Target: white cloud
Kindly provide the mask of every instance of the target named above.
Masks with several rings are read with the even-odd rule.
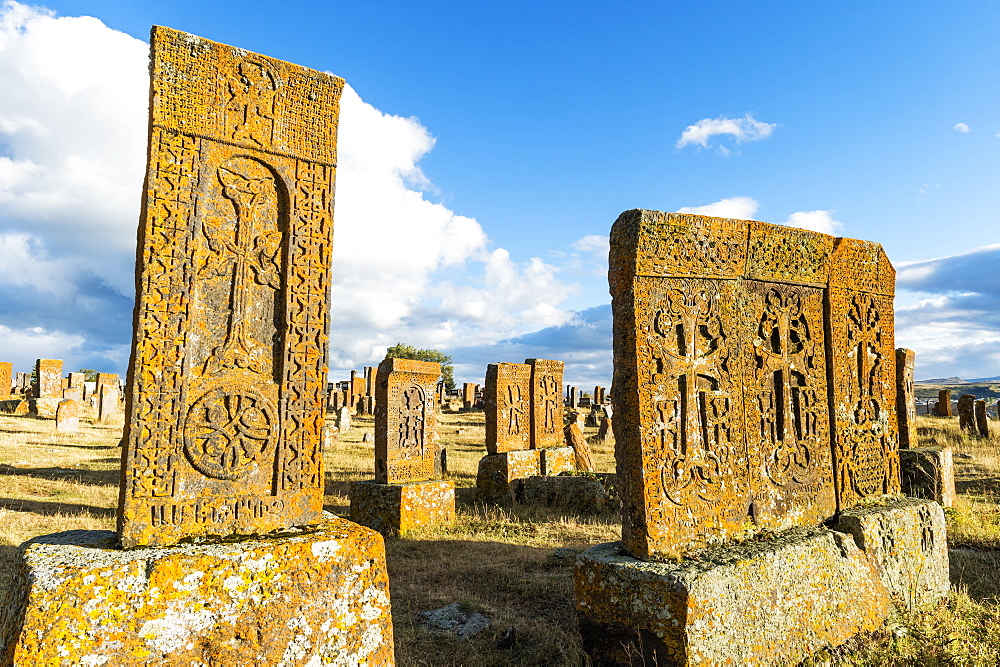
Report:
[[[971,131],[969,126],[965,123],[960,122],[956,124],[953,128],[956,132],[964,134]]]
[[[841,234],[843,229],[843,223],[837,221],[832,218],[833,210],[816,210],[812,211],[805,211],[795,212],[790,215],[788,220],[782,224],[789,226],[837,236]]]
[[[752,219],[759,207],[759,202],[749,197],[731,197],[707,205],[679,208],[676,212],[681,213],[739,219]]]
[[[714,119],[710,118],[703,119],[685,129],[676,143],[676,148],[680,149],[692,144],[705,148],[709,147],[712,137],[719,136],[730,136],[738,143],[757,141],[769,137],[778,125],[755,120],[749,113],[740,118],[719,117]],[[723,147],[725,154],[729,154],[730,150]]]
[[[0,350],[22,367],[38,356],[60,356],[54,342],[64,341],[83,365],[113,364],[123,372],[130,338],[135,236],[144,167],[148,100],[147,45],[90,17],[57,17],[52,11],[0,0],[0,116],[0,252],[5,259],[0,265]],[[419,166],[436,141],[418,119],[383,113],[366,102],[348,85],[342,97],[335,219],[331,345],[331,367],[349,368],[376,361],[387,346],[399,340],[421,346],[445,347],[486,342],[563,322],[572,315],[559,306],[577,287],[561,279],[559,269],[536,258],[519,261],[491,245],[480,223],[427,198],[437,191]],[[34,331],[57,332],[60,337],[30,349]]]

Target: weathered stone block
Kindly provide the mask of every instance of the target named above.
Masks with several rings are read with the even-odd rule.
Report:
[[[557,475],[561,473],[576,470],[576,454],[571,446],[563,446],[544,449],[540,451],[540,470],[542,475]]]
[[[717,549],[702,559],[677,563],[646,562],[630,557],[619,543],[601,544],[578,555],[575,576],[578,617],[584,646],[596,665],[792,664],[825,647],[840,645],[859,632],[875,630],[892,610],[889,593],[871,562],[850,536],[823,529],[794,529],[781,537]]]
[[[69,399],[63,399],[58,405],[56,415],[56,430],[62,432],[76,432],[79,428],[79,415],[80,409],[79,405],[75,400]]]
[[[350,489],[351,520],[385,534],[399,535],[419,526],[453,522],[455,518],[455,494],[453,482],[436,480],[395,484],[384,484],[373,481],[352,482]]]
[[[516,451],[486,455],[480,460],[477,477],[477,497],[478,501],[506,504],[514,501],[516,493],[515,482],[531,476],[541,475],[541,451],[533,448],[532,450]]]
[[[231,664],[236,665],[393,664],[393,637],[384,544],[379,533],[327,514],[318,529],[276,537],[213,545],[191,545],[123,551],[116,548],[117,536],[111,531],[70,531],[36,538],[21,546],[17,591],[3,603],[0,633],[8,652],[0,657],[16,664]]]
[[[62,398],[32,398],[30,401],[30,411],[40,417],[50,419],[55,419],[58,406]]]
[[[61,384],[62,376],[62,360],[44,359],[37,359],[35,366],[35,383],[33,396],[36,398],[60,398],[62,388]]]
[[[8,399],[11,395],[13,367],[11,362],[0,362],[0,401]]]
[[[924,602],[932,602],[947,594],[950,589],[949,578],[949,562],[944,514],[941,506],[932,500],[905,498],[897,501],[875,506],[849,509],[840,514],[834,529],[852,535],[857,544],[875,564],[883,583],[892,595],[908,607]]]
[[[928,446],[900,451],[901,487],[904,494],[911,497],[932,500],[944,507],[954,507],[956,494],[952,448],[947,446]]]
[[[612,503],[603,484],[595,478],[584,476],[533,476],[523,480],[521,487],[521,501],[527,504],[542,505],[560,507],[586,513],[591,512],[596,513],[611,509]]]
[[[393,358],[382,360],[378,368],[376,380],[375,448],[375,481],[384,484],[414,482],[428,480],[440,474],[436,428],[437,406],[434,399],[437,383],[441,372],[439,363]]]

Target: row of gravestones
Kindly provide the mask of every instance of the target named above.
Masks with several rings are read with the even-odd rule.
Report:
[[[932,404],[928,402],[928,413],[940,417],[953,417],[957,411],[960,429],[974,436],[986,438],[990,433],[988,407],[987,401],[979,399],[973,394],[962,394],[957,401],[956,410],[952,409],[951,389],[941,389],[938,400]],[[996,407],[1000,412],[1000,400]]]
[[[70,432],[78,430],[81,405],[86,400],[97,409],[99,423],[113,423],[120,418],[122,393],[118,375],[107,373],[98,373],[93,383],[86,382],[86,374],[82,372],[72,372],[62,378],[63,361],[55,359],[36,359],[34,372],[35,382],[31,381],[32,373],[13,373],[13,365],[9,362],[0,362],[0,407],[6,412],[16,415],[35,415],[45,418],[55,418],[57,430]]]
[[[82,531],[38,537],[19,549],[12,590],[0,609],[1,662],[129,663],[144,659],[182,663],[393,664],[393,639],[384,544],[378,532],[323,512],[324,476],[321,437],[325,414],[337,119],[343,79],[156,26],[152,31],[149,145],[137,258],[137,295],[116,531]],[[615,440],[623,539],[579,554],[575,574],[577,609],[585,648],[597,664],[791,663],[883,623],[896,596],[936,599],[948,588],[943,512],[935,502],[900,498],[892,308],[894,271],[879,245],[763,223],[629,210],[611,228],[610,279],[614,325]],[[351,484],[351,516],[380,517],[398,531],[412,503],[443,521],[454,517],[454,485],[442,479],[435,442],[438,364],[387,358],[375,377],[376,480]],[[494,456],[545,462],[566,458],[560,361],[496,365]]]

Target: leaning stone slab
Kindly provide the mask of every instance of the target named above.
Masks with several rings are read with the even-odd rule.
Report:
[[[905,498],[888,504],[848,509],[840,515],[834,529],[852,535],[856,543],[874,562],[885,586],[895,599],[910,608],[921,602],[933,602],[950,591],[949,562],[944,514],[941,506],[932,500]]]
[[[630,557],[619,543],[600,544],[578,555],[575,578],[578,616],[584,647],[596,665],[794,664],[821,649],[840,645],[859,632],[874,630],[882,624],[892,608],[889,593],[871,562],[850,536],[829,530],[798,528],[777,539],[754,541],[712,551],[706,558],[675,563],[649,562]]]
[[[372,481],[352,482],[350,490],[351,520],[387,535],[400,535],[420,526],[453,522],[455,518],[455,494],[454,483],[450,481],[434,480],[396,484],[384,484]]]
[[[904,494],[911,497],[933,500],[945,507],[954,507],[956,494],[952,448],[947,446],[928,446],[900,450],[901,489]]]
[[[486,455],[480,460],[477,477],[477,501],[506,504],[514,501],[517,490],[518,481],[533,476],[541,475],[541,450],[533,449],[531,450],[515,451]]]
[[[0,607],[0,638],[7,650],[0,658],[2,664],[224,664],[312,665],[317,664],[393,664],[393,637],[384,544],[378,533],[327,514],[319,529],[233,543],[119,550],[115,533],[108,531],[68,531],[33,539],[20,548],[19,589]]]

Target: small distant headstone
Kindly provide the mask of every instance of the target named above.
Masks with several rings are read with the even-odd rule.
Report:
[[[960,430],[976,436],[975,402],[976,398],[971,394],[964,394],[959,397],[957,406],[958,410],[959,426]]]
[[[56,430],[62,432],[76,432],[79,428],[79,421],[80,411],[79,404],[74,399],[65,399],[59,402],[56,413]]]
[[[344,406],[339,409],[337,415],[336,425],[340,433],[346,433],[351,429],[352,421],[350,410],[348,407]]]
[[[370,432],[365,432],[362,437],[362,442],[365,443],[373,443],[374,441],[374,435]]]
[[[470,410],[474,407],[475,401],[476,385],[473,383],[463,383],[463,410]]]
[[[72,372],[68,374],[69,384],[69,388],[80,390],[82,393],[86,379],[86,373],[80,372]]]
[[[937,411],[937,416],[948,417],[953,416],[951,402],[951,391],[948,389],[940,389],[938,400],[936,405]]]
[[[117,385],[107,384],[100,386],[100,393],[98,399],[98,421],[105,424],[113,423],[120,417],[121,397]]]
[[[989,422],[987,412],[986,400],[975,400],[975,414],[976,432],[979,437],[985,438],[989,438]]]

